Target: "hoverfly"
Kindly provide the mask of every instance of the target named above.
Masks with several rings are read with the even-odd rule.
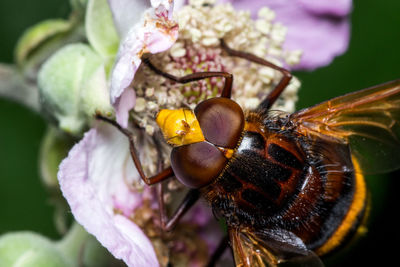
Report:
[[[230,243],[237,267],[277,266],[283,263],[300,264],[304,266],[324,266],[319,258],[340,248],[358,232],[366,216],[367,196],[364,174],[393,170],[400,166],[400,80],[394,81],[332,99],[312,107],[289,114],[270,112],[270,108],[291,80],[290,72],[254,55],[231,49],[221,39],[221,47],[231,56],[239,57],[278,70],[284,77],[255,110],[245,111],[235,102],[230,99],[232,87],[233,76],[225,72],[204,72],[191,74],[183,77],[176,77],[160,70],[151,63],[148,57],[143,56],[143,62],[156,73],[176,82],[185,83],[212,77],[225,77],[225,85],[221,96],[201,101],[195,109],[161,110],[158,114],[156,120],[168,143],[172,145],[171,166],[155,176],[146,177],[136,153],[132,134],[112,120],[99,116],[98,118],[111,123],[129,138],[132,158],[144,182],[149,185],[156,184],[174,176],[190,189],[183,201],[169,220],[161,216],[165,230],[171,230],[187,210],[202,196],[209,202],[215,214],[226,221]],[[210,266],[215,262],[223,249],[223,245],[211,258]]]

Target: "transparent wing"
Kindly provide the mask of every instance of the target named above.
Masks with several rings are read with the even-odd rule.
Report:
[[[244,229],[230,229],[229,232],[232,248],[234,255],[236,267],[254,267],[297,266],[324,267],[323,263],[315,253],[307,249],[301,239],[289,232],[283,230],[265,231],[261,231],[253,232],[246,228]]]
[[[363,173],[375,173],[393,170],[400,167],[400,80],[396,80],[391,82],[335,98],[317,105],[313,107],[301,110],[291,115],[291,119],[295,126],[297,131],[312,138],[321,138],[328,139],[343,143],[349,144],[353,155],[358,161]]]

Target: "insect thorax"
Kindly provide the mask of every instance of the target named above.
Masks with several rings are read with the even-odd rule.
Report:
[[[229,227],[250,227],[256,230],[265,228],[272,229],[277,228],[291,231],[300,237],[310,249],[319,248],[336,231],[349,209],[353,198],[354,186],[354,172],[349,149],[346,145],[318,140],[311,140],[297,134],[290,126],[288,117],[266,116],[256,113],[248,113],[246,117],[246,124],[241,141],[228,165],[216,181],[205,189],[204,195],[212,206],[215,214],[225,219]]]

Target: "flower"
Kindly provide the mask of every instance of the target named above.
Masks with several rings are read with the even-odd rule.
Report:
[[[257,19],[252,20],[249,12],[235,10],[230,4],[218,5],[203,5],[205,1],[191,1],[191,5],[182,6],[179,12],[175,10],[173,1],[153,0],[149,6],[147,1],[108,0],[121,41],[110,79],[110,99],[114,108],[117,122],[134,134],[136,147],[146,174],[155,174],[164,165],[168,165],[170,148],[160,140],[153,116],[161,108],[193,107],[203,99],[218,95],[223,87],[223,79],[213,78],[186,85],[174,83],[154,73],[146,66],[140,63],[143,53],[155,54],[150,57],[151,61],[167,72],[179,76],[200,71],[228,71],[234,74],[235,84],[233,98],[245,108],[257,107],[261,97],[266,95],[280,79],[280,72],[225,55],[219,45],[219,39],[223,38],[232,48],[247,51],[268,59],[278,65],[292,65],[299,63],[301,51],[283,48],[287,28],[274,20],[274,11],[268,8],[260,9]],[[121,259],[130,266],[166,266],[169,262],[186,266],[206,263],[210,247],[215,246],[215,241],[206,241],[203,234],[209,229],[214,230],[212,216],[194,216],[200,212],[186,215],[184,222],[168,235],[162,232],[155,189],[144,185],[131,160],[127,139],[113,127],[98,122],[86,133],[81,141],[74,146],[60,166],[58,176],[62,192],[68,202],[77,221],[91,233],[117,258]],[[298,91],[300,84],[298,80],[294,79],[274,108],[293,112]],[[168,207],[175,206],[175,195],[184,193],[182,186],[172,179],[167,185],[166,203]],[[197,209],[205,209],[200,204]]]
[[[261,97],[271,90],[271,86],[280,79],[275,70],[258,66],[251,64],[249,72],[248,62],[223,55],[219,44],[221,37],[233,48],[253,53],[279,65],[294,65],[299,63],[301,52],[297,50],[291,51],[282,49],[282,45],[285,38],[286,28],[281,24],[273,21],[273,11],[267,8],[262,8],[256,21],[251,20],[249,12],[243,11],[238,12],[229,4],[217,5],[213,8],[202,7],[203,2],[213,3],[216,1],[191,1],[192,5],[187,5],[180,9],[176,16],[180,26],[179,39],[166,43],[164,48],[172,47],[167,52],[157,54],[155,60],[167,72],[178,76],[201,71],[220,71],[229,70],[235,77],[235,86],[234,93],[236,101],[246,108],[253,108],[257,106]],[[138,122],[140,126],[148,129],[151,133],[156,126],[152,119],[160,107],[167,108],[176,108],[188,104],[192,106],[206,97],[216,96],[222,87],[222,79],[212,78],[209,85],[205,80],[191,86],[183,86],[172,83],[159,76],[151,79],[154,75],[143,66],[140,72],[138,68],[143,49],[147,49],[147,45],[136,37],[138,33],[134,33],[132,38],[128,37],[121,43],[119,54],[111,76],[111,102],[115,105],[117,122],[123,127],[127,127],[128,113],[136,99],[135,110],[141,118]],[[295,79],[290,90],[286,90],[285,95],[295,96],[299,84]],[[294,105],[285,107],[281,105],[275,107],[290,112],[294,111]],[[129,50],[125,47],[133,47],[132,41],[136,41],[134,49]],[[167,25],[173,25],[175,33],[175,24],[168,21]],[[283,101],[288,105],[294,101]],[[264,93],[259,94],[264,87]]]
[[[348,46],[350,33],[349,14],[352,8],[352,0],[341,0],[337,1],[323,0],[314,1],[312,0],[299,0],[295,1],[289,0],[221,0],[221,2],[230,2],[236,7],[240,9],[250,9],[254,17],[262,6],[267,6],[275,11],[277,21],[279,21],[289,29],[287,35],[284,48],[289,50],[294,49],[300,49],[303,53],[300,64],[293,67],[296,69],[303,69],[310,70],[327,65],[336,57],[340,55],[346,51]]]
[[[142,10],[137,6],[146,7],[142,1],[132,1],[126,0],[120,1],[110,0],[110,6],[114,12],[114,17],[124,39],[121,43],[114,68],[111,80],[111,102],[114,106],[116,110],[116,119],[123,127],[127,127],[127,113],[134,106],[135,100],[133,91],[129,87],[137,70],[141,63],[141,56],[145,53],[151,53],[153,54],[167,50],[176,41],[178,33],[178,26],[172,19],[173,1],[151,1],[152,8],[146,10],[144,16],[135,16],[125,14],[125,10]],[[121,18],[128,18],[130,23],[135,26],[129,29],[125,27],[126,23],[120,22]],[[132,9],[127,9],[127,5],[132,6]],[[133,21],[139,17],[140,21]],[[123,14],[120,14],[121,10]]]
[[[126,177],[127,173],[136,172],[128,159],[129,155],[127,151],[128,145],[126,139],[108,127],[100,129],[93,129],[86,133],[82,141],[71,150],[68,157],[75,160],[66,160],[61,164],[59,172],[61,190],[66,198],[77,221],[84,225],[87,230],[96,236],[99,241],[113,253],[115,257],[122,259],[129,265],[146,266],[156,266],[157,262],[154,250],[149,240],[136,224],[130,222],[124,215],[131,213],[128,209],[135,209],[142,201],[137,194],[130,193],[129,188],[125,183],[125,179],[107,179],[107,177],[124,177],[128,183],[132,177]],[[107,164],[109,159],[113,160],[113,164]],[[103,156],[109,154],[109,158]]]
[[[108,125],[100,125],[86,133],[84,137],[70,152],[67,159],[62,162],[58,175],[63,196],[67,199],[75,218],[79,222],[91,233],[117,258],[122,259],[130,266],[157,266],[159,261],[163,267],[168,264],[169,256],[169,249],[173,250],[176,257],[186,254],[198,261],[207,260],[207,244],[194,234],[200,231],[199,227],[205,224],[204,217],[196,219],[197,225],[189,221],[168,237],[163,236],[160,228],[156,198],[151,188],[140,184],[139,176],[131,161],[127,139],[112,127]],[[152,158],[156,157],[156,152],[149,136],[137,131],[138,149],[141,153],[142,162],[144,166],[152,166]],[[174,244],[177,248],[169,248],[170,244]],[[157,257],[153,245],[157,250]],[[198,256],[193,256],[195,251]]]

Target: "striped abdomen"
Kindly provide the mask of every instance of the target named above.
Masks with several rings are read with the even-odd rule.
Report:
[[[224,171],[216,181],[205,189],[204,194],[211,204],[215,212],[226,219],[228,225],[234,227],[251,227],[255,230],[260,229],[284,229],[292,232],[301,238],[308,248],[314,250],[320,255],[328,253],[339,246],[343,241],[351,236],[359,225],[364,213],[366,195],[363,177],[355,173],[350,152],[347,146],[318,140],[306,140],[297,136],[289,131],[285,132],[274,132],[248,117],[242,139],[233,157]]]

